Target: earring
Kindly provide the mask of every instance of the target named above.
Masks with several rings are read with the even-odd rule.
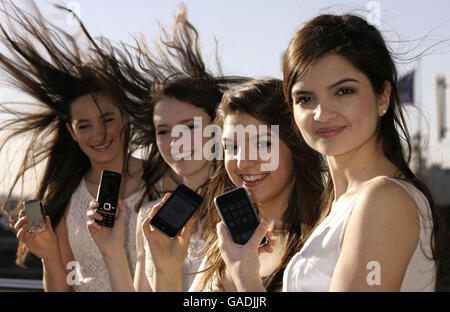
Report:
[[[387,110],[385,109],[383,110],[382,111],[382,115],[380,116],[384,116],[386,114]]]

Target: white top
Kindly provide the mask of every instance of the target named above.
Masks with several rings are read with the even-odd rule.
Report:
[[[201,252],[205,242],[200,238],[200,231],[194,229],[188,248],[187,255],[183,264],[182,271],[183,274],[182,279],[182,291],[187,292],[194,281],[195,275],[189,273],[196,273],[198,270],[202,261],[203,256]],[[161,199],[158,199],[141,208],[139,212],[138,221],[140,225],[140,235],[142,235],[144,241],[145,259],[145,274],[150,285],[153,286],[154,269],[148,244],[142,231],[142,225],[145,220],[150,214],[154,206],[159,203]]]
[[[283,283],[283,291],[321,291],[329,291],[332,276],[341,251],[344,232],[353,208],[357,201],[358,195],[352,198],[338,201],[334,203],[330,213],[313,232],[300,251],[292,258],[284,272]],[[420,237],[419,242],[408,265],[400,290],[409,292],[426,291],[434,291],[436,269],[435,262],[427,257],[432,257],[431,246],[432,217],[427,199],[420,191],[411,184],[400,179],[386,178],[397,183],[405,189],[414,200],[419,210],[420,222]]]
[[[85,179],[83,178],[70,200],[69,210],[66,221],[70,246],[75,259],[78,263],[79,273],[78,272],[79,285],[72,285],[75,291],[90,291],[108,292],[112,290],[106,264],[102,256],[90,235],[87,228],[87,212],[91,201],[95,199],[89,192],[86,186]],[[137,203],[143,194],[144,190],[142,189],[124,200],[124,203],[128,209],[126,219],[126,236],[125,245],[130,271],[134,276],[136,261],[136,226],[137,214],[134,208]]]

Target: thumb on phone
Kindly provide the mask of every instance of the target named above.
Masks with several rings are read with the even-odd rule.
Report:
[[[53,232],[53,230],[50,218],[49,216],[45,216],[46,220],[46,225],[47,231]]]
[[[268,231],[268,224],[264,221],[262,221],[255,230],[255,231],[250,239],[247,243],[250,246],[254,246],[256,250],[259,246],[262,240],[266,235]]]
[[[149,215],[150,219],[153,218],[153,217],[160,209],[169,198],[171,194],[172,193],[166,193],[159,203],[158,203],[155,205],[153,207]]]
[[[120,224],[124,224],[127,212],[127,208],[124,203],[120,200],[119,199],[118,206],[118,215],[116,221]]]

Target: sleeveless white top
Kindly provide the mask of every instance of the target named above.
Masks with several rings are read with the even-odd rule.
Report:
[[[182,291],[187,292],[194,281],[195,275],[199,268],[203,258],[203,254],[201,252],[204,245],[204,240],[201,239],[199,230],[194,229],[188,248],[187,254],[182,267]],[[161,199],[158,199],[144,206],[140,210],[138,219],[140,223],[140,235],[142,235],[144,241],[145,259],[145,274],[150,285],[153,286],[154,269],[148,244],[142,231],[142,225],[145,220],[150,214],[154,206],[159,203]]]
[[[79,291],[90,292],[94,291],[101,292],[109,292],[112,290],[106,264],[102,256],[90,235],[87,228],[87,212],[89,208],[89,203],[95,199],[89,192],[86,186],[85,179],[83,178],[70,200],[69,210],[66,221],[70,246],[76,262],[78,262],[78,277],[79,283],[72,286],[75,291]],[[124,200],[124,203],[128,209],[126,219],[126,234],[125,247],[131,274],[134,275],[136,262],[136,228],[137,214],[134,208],[143,195],[144,189],[134,193]]]
[[[300,251],[291,260],[285,270],[283,278],[283,291],[312,291],[323,292],[329,290],[333,273],[341,251],[343,237],[351,212],[357,201],[358,195],[352,198],[336,201],[333,205],[330,213],[313,232]],[[415,292],[420,291],[435,291],[436,263],[431,259],[431,244],[432,218],[428,201],[422,192],[409,183],[399,179],[387,178],[389,180],[397,183],[405,189],[413,199],[418,207],[420,219],[420,235],[419,242],[408,265],[399,291]]]

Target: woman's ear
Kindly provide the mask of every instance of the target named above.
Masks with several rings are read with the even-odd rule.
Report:
[[[378,114],[380,117],[386,114],[387,110],[389,109],[390,101],[390,96],[392,88],[391,82],[386,80],[384,83],[384,86],[382,91],[378,96]]]
[[[72,137],[72,138],[76,143],[77,141],[77,140],[71,125],[70,123],[66,123],[66,127],[68,131]]]

